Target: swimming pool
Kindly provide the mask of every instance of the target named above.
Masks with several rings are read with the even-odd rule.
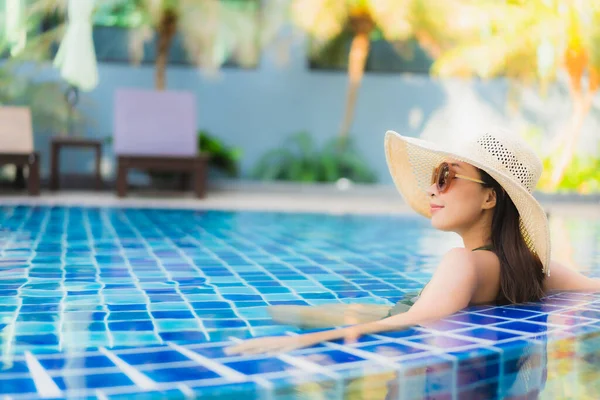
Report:
[[[435,324],[391,333],[364,336],[357,344],[333,342],[279,356],[226,357],[222,349],[233,341],[259,335],[296,334],[297,328],[273,325],[264,307],[281,304],[313,305],[334,302],[394,303],[404,293],[424,286],[444,251],[460,244],[454,236],[433,231],[424,218],[396,216],[335,216],[331,215],[121,208],[28,206],[0,205],[0,348],[2,355],[0,394],[16,399],[47,397],[183,397],[268,399],[301,398],[405,398],[514,397],[539,393],[551,397],[587,395],[597,397],[600,387],[600,294],[561,293],[550,296],[541,303],[507,307],[474,307]],[[553,219],[551,224],[559,252],[576,241],[578,250],[571,255],[577,265],[587,266],[586,273],[597,276],[600,271],[600,220]]]

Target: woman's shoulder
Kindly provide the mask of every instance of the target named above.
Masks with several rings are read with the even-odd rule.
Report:
[[[451,249],[444,254],[440,263],[440,267],[445,265],[450,266],[454,266],[464,268],[475,268],[477,259],[472,252],[465,248],[460,247],[456,247]]]
[[[494,252],[490,251],[473,251],[461,247],[457,247],[446,252],[442,259],[440,266],[444,264],[455,270],[459,269],[464,271],[465,269],[472,270],[476,275],[479,282],[485,283],[489,282],[493,285],[498,280],[500,265],[500,260]]]
[[[446,262],[447,267],[452,270],[455,275],[458,270],[462,274],[469,274],[474,285],[473,293],[469,304],[484,304],[492,302],[496,299],[498,293],[500,282],[500,262],[496,254],[491,251],[474,251],[464,248],[453,248],[446,253],[443,258]],[[444,264],[443,260],[440,266]]]

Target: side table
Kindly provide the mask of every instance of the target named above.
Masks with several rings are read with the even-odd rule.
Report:
[[[59,186],[60,166],[59,167],[60,152],[63,147],[88,148],[95,150],[95,168],[94,172],[95,178],[95,188],[99,191],[102,187],[102,182],[100,166],[101,159],[102,141],[97,139],[89,139],[69,137],[53,137],[51,140],[51,165],[50,188],[52,190],[58,190]]]

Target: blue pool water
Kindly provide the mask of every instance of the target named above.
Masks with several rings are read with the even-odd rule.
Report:
[[[226,357],[222,349],[235,341],[253,336],[295,334],[298,328],[274,325],[266,310],[267,305],[314,305],[338,302],[392,304],[405,293],[421,288],[429,278],[444,251],[461,244],[454,235],[433,231],[424,218],[393,216],[340,216],[305,214],[104,208],[0,206],[0,394],[16,399],[68,397],[117,398],[125,396],[183,398],[187,397],[269,399],[308,398],[332,399],[495,398],[527,398],[518,396],[598,397],[600,393],[600,293],[557,293],[540,303],[501,307],[474,307],[432,325],[365,337],[356,343],[333,342],[279,356]],[[551,219],[555,252],[566,256],[589,276],[600,276],[600,220]]]

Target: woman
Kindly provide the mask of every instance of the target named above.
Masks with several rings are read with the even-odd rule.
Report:
[[[542,163],[531,148],[520,137],[499,129],[492,129],[473,137],[453,139],[454,143],[443,147],[423,140],[402,136],[392,131],[386,132],[385,149],[387,163],[396,186],[408,204],[418,213],[431,219],[432,225],[437,229],[456,232],[463,240],[464,248],[454,248],[444,255],[432,278],[418,296],[401,301],[393,307],[376,305],[335,305],[315,307],[271,307],[271,315],[279,322],[311,327],[328,327],[355,324],[344,328],[292,336],[259,338],[246,341],[225,350],[230,354],[238,353],[249,354],[287,351],[341,338],[353,340],[365,334],[396,330],[446,317],[470,305],[519,303],[538,300],[552,290],[600,290],[600,280],[589,278],[550,259],[549,229],[546,214],[532,194],[542,171]]]

